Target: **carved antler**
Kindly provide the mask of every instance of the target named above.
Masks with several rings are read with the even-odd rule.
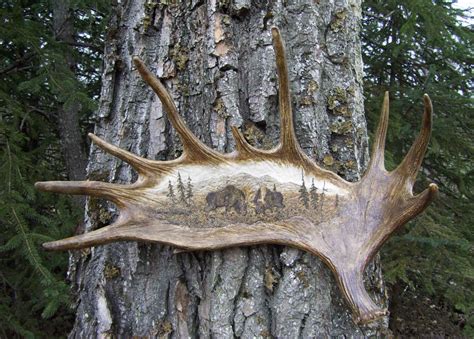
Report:
[[[121,214],[112,225],[85,234],[43,244],[46,249],[57,250],[79,249],[122,240],[148,241],[172,245],[185,250],[211,250],[243,245],[266,244],[279,244],[293,246],[317,255],[332,269],[357,322],[366,323],[387,313],[371,300],[363,285],[364,269],[380,247],[395,230],[423,211],[436,195],[437,187],[434,183],[421,194],[413,196],[412,188],[426,150],[431,131],[432,106],[428,95],[423,96],[425,107],[421,132],[403,161],[393,172],[387,172],[384,166],[384,149],[389,113],[389,98],[386,92],[369,166],[363,178],[358,183],[350,183],[331,172],[321,168],[301,150],[294,133],[287,67],[283,43],[279,31],[274,27],[272,31],[279,81],[279,107],[281,119],[281,136],[279,145],[268,151],[257,149],[249,145],[237,128],[232,127],[237,150],[229,154],[221,154],[209,148],[191,133],[178,113],[171,97],[163,85],[146,67],[137,56],[133,60],[140,74],[160,98],[171,123],[178,133],[183,145],[183,153],[178,159],[167,161],[154,161],[142,158],[112,145],[92,134],[90,138],[105,151],[129,163],[138,173],[138,179],[134,184],[122,185],[92,181],[66,182],[37,182],[36,187],[44,191],[95,196],[110,200],[118,206]],[[245,192],[266,184],[274,186],[274,191],[266,190],[265,198],[255,195],[255,213],[249,206]],[[182,177],[194,182],[194,201],[184,197]],[[172,182],[176,182],[182,194],[181,202],[176,202]],[[305,183],[313,182],[310,194],[306,189]]]

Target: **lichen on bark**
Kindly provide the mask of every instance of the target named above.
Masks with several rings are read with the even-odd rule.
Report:
[[[166,118],[162,105],[132,67],[132,55],[139,55],[167,86],[188,126],[205,143],[220,151],[232,151],[235,144],[230,131],[232,125],[240,126],[251,143],[265,147],[275,144],[279,135],[277,79],[270,29],[273,24],[279,27],[286,42],[296,131],[302,148],[322,165],[353,181],[358,179],[367,162],[367,137],[362,94],[362,65],[359,36],[360,0],[279,1],[199,1],[181,2],[150,0],[115,2],[107,43],[102,92],[95,133],[120,147],[151,159],[173,159],[181,153],[181,144]],[[211,252],[174,253],[171,247],[123,241],[71,255],[70,276],[78,295],[77,314],[71,337],[134,336],[225,338],[238,337],[295,337],[360,336],[386,333],[387,319],[363,328],[356,326],[329,269],[316,257],[291,248],[279,246],[262,246]],[[132,182],[137,177],[130,167],[93,146],[89,158],[89,175],[108,176],[107,181]],[[376,301],[381,304],[386,302],[379,264],[368,266],[367,283]],[[89,200],[86,216],[86,229],[93,229],[100,221]],[[105,206],[114,215],[114,205]]]

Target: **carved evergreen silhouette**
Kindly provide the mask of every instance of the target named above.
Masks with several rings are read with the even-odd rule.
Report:
[[[184,184],[181,177],[180,173],[178,172],[177,188],[179,196],[179,202],[185,204],[187,204],[186,196],[186,192]]]
[[[314,184],[314,179],[313,177],[310,191],[310,195],[311,207],[314,209],[318,208],[317,207],[319,198],[317,193],[317,189]]]
[[[193,196],[194,196],[193,192],[193,188],[191,180],[191,179],[188,175],[188,178],[186,190],[186,201],[188,205],[192,205],[193,201]]]
[[[322,212],[325,196],[325,192],[327,192],[327,190],[325,188],[325,182],[324,180],[323,185],[322,192],[320,196],[320,209]]]
[[[306,209],[307,208],[309,207],[309,197],[307,189],[305,185],[303,171],[302,173],[302,184],[299,190],[300,196],[299,195],[299,199],[303,204]]]
[[[169,180],[168,191],[167,196],[172,202],[176,202],[176,196],[174,192],[173,186],[171,182],[171,180]]]

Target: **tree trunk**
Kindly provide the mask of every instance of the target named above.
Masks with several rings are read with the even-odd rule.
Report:
[[[87,158],[82,138],[79,117],[81,106],[79,102],[76,100],[58,107],[57,118],[59,132],[63,155],[69,180],[77,181],[84,180],[86,174]],[[69,0],[52,1],[53,13],[53,25],[54,35],[57,40],[66,44],[75,42],[73,19],[71,11],[71,5]],[[76,63],[72,51],[65,53],[65,61],[66,67],[74,73],[76,67]],[[84,208],[84,200],[82,197],[76,198],[75,196],[74,200],[80,208]],[[65,66],[65,65],[55,65],[60,68]]]
[[[163,112],[161,103],[133,69],[131,57],[138,54],[166,84],[187,124],[199,138],[219,151],[228,152],[235,148],[230,126],[241,126],[248,140],[256,146],[268,148],[277,142],[279,134],[279,119],[276,69],[270,27],[279,26],[286,43],[297,135],[302,148],[324,166],[353,181],[358,179],[367,162],[367,137],[362,94],[362,65],[359,40],[360,0],[281,1],[185,1],[167,5],[164,1],[129,0],[115,4],[106,51],[101,100],[95,133],[122,148],[152,159],[173,159],[181,153],[181,144]],[[258,337],[294,338],[298,337],[359,336],[386,333],[387,319],[363,328],[355,325],[330,270],[315,256],[284,246],[258,246],[210,252],[174,253],[171,247],[131,242],[121,242],[74,254],[71,258],[70,276],[78,292],[77,318],[70,337],[120,336],[197,337],[207,338]],[[124,183],[131,182],[137,177],[130,167],[93,146],[89,160],[89,179]],[[88,231],[110,222],[115,216],[114,206],[92,198],[87,204],[86,222]],[[375,301],[381,304],[387,302],[378,263],[367,268],[367,283]]]

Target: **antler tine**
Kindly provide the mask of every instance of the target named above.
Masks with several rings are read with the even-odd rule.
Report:
[[[415,196],[408,199],[409,206],[406,214],[413,217],[419,214],[426,209],[431,202],[435,199],[438,193],[438,187],[435,183],[431,183],[428,188],[419,194]]]
[[[280,139],[281,147],[287,151],[284,152],[291,152],[295,151],[299,153],[299,145],[298,145],[294,130],[293,120],[291,104],[291,99],[289,86],[288,71],[284,44],[278,28],[272,27],[273,42],[276,58],[279,87],[279,107],[281,123],[280,124],[281,135]]]
[[[136,155],[111,144],[91,133],[89,133],[88,136],[95,144],[108,153],[128,163],[140,174],[144,174],[150,170],[150,161],[144,158],[142,158]]]
[[[368,173],[372,169],[377,168],[385,170],[384,161],[384,153],[386,137],[388,127],[389,117],[389,93],[390,92],[386,91],[384,97],[381,113],[378,126],[375,135],[371,159],[368,168]]]
[[[249,144],[241,133],[236,126],[231,126],[231,130],[235,141],[236,143],[236,147],[239,154],[239,155],[252,154],[253,152],[253,147]]]
[[[77,249],[104,244],[119,240],[133,240],[138,241],[143,240],[176,246],[185,250],[210,250],[243,245],[249,245],[265,243],[297,245],[296,241],[290,238],[291,231],[286,227],[276,223],[266,223],[262,222],[249,227],[243,224],[234,224],[230,226],[219,227],[191,228],[181,226],[162,221],[137,223],[131,226],[128,217],[121,214],[114,224],[80,235],[44,244],[45,248],[52,250],[62,250]]]
[[[122,201],[121,197],[123,192],[123,187],[120,185],[113,184],[96,181],[49,181],[45,182],[35,182],[35,188],[43,191],[60,193],[64,194],[81,195],[87,195],[105,198],[119,205],[122,205]]]
[[[265,158],[272,157],[272,151],[268,151],[256,148],[249,144],[245,138],[236,126],[231,126],[231,130],[235,141],[236,141],[236,148],[238,152],[238,157],[241,159],[251,159],[256,157]]]
[[[213,160],[219,162],[224,158],[217,152],[209,148],[196,137],[187,127],[185,123],[179,114],[177,109],[169,93],[159,79],[152,74],[141,60],[137,56],[133,56],[133,61],[141,76],[143,78],[159,97],[168,115],[169,120],[178,133],[183,144],[184,154],[188,159],[195,160]]]
[[[408,177],[413,180],[415,180],[418,171],[421,166],[427,147],[431,135],[432,121],[432,104],[429,96],[425,93],[424,98],[424,113],[423,117],[422,126],[419,134],[409,151],[401,163],[395,171],[401,173],[406,177]]]
[[[48,250],[71,250],[95,246],[105,244],[121,238],[121,230],[120,226],[125,225],[125,218],[123,218],[121,214],[117,220],[112,224],[90,232],[75,236],[55,241],[43,243],[43,247]]]

